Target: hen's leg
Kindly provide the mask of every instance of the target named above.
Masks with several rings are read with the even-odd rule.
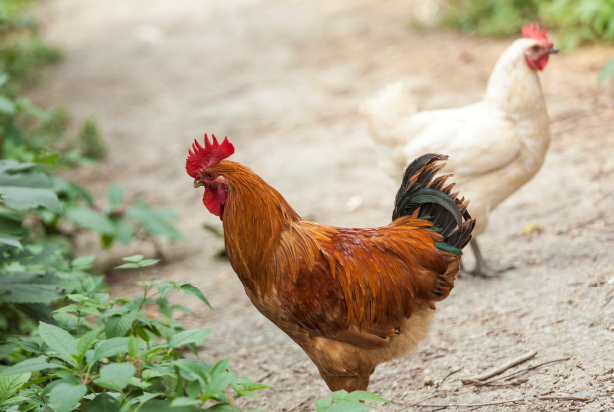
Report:
[[[461,260],[459,272],[459,278],[469,278],[474,276],[471,271],[466,270]]]
[[[470,242],[471,247],[473,251],[476,261],[476,266],[473,271],[470,272],[472,275],[477,276],[489,278],[496,277],[500,276],[501,273],[507,270],[514,268],[514,264],[509,266],[501,269],[495,270],[488,268],[483,258],[479,247],[476,239],[474,237]]]

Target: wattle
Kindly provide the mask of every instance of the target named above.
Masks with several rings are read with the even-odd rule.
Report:
[[[220,220],[223,220],[223,204],[220,198],[220,193],[216,190],[206,187],[203,197],[203,203],[209,211],[211,213],[216,216],[220,217]]]

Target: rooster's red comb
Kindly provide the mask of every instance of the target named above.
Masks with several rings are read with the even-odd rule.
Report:
[[[523,27],[522,32],[523,37],[536,39],[541,41],[545,44],[549,46],[553,46],[553,43],[547,39],[546,33],[548,28],[544,26],[543,31],[538,24],[531,22],[530,26],[525,24]]]
[[[205,147],[201,146],[196,139],[192,145],[193,150],[189,150],[189,154],[186,160],[186,171],[192,178],[197,179],[203,171],[210,166],[228,157],[234,153],[234,146],[230,143],[226,136],[221,144],[217,141],[216,137],[212,134],[212,144],[208,138],[206,133],[204,139]]]

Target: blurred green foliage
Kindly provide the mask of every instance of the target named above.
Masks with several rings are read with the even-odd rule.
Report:
[[[584,43],[597,42],[614,43],[614,0],[447,0],[440,16],[443,24],[463,32],[475,32],[487,36],[504,37],[518,35],[523,24],[533,21],[538,22],[556,31],[554,38],[558,47],[563,50],[572,50]],[[614,59],[605,66],[600,75],[600,81],[614,75]]]

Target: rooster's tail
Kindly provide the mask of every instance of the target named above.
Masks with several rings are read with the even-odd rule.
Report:
[[[417,112],[416,105],[409,92],[406,86],[403,82],[397,82],[380,89],[377,95],[366,99],[360,104],[359,109],[363,117],[366,121],[371,135],[376,142],[389,147],[397,147],[405,144],[407,137],[403,129],[406,120],[413,114]]]
[[[467,211],[468,200],[457,198],[458,192],[451,193],[454,184],[445,186],[446,181],[451,175],[440,176],[434,179],[435,175],[446,165],[440,161],[446,161],[449,156],[438,154],[426,154],[415,160],[408,166],[404,174],[402,184],[396,195],[392,221],[404,216],[428,220],[433,223],[433,227],[443,238],[443,242],[437,242],[437,247],[441,250],[458,255],[462,254],[461,250],[469,242],[475,223]]]

